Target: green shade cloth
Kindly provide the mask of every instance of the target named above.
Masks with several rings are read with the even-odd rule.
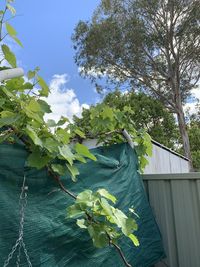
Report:
[[[46,170],[39,171],[25,167],[28,153],[21,144],[0,144],[0,266],[2,266],[8,255],[18,236],[20,215],[19,217],[19,197],[25,173],[28,186],[28,202],[25,213],[24,239],[33,267],[80,267],[120,267],[124,265],[119,255],[113,247],[109,247],[101,249],[97,249],[93,247],[92,242],[87,232],[83,229],[79,229],[74,220],[66,219],[66,207],[70,205],[73,201],[67,195],[59,190],[55,181],[47,174]],[[98,157],[96,162],[90,161],[86,164],[77,164],[81,173],[76,184],[68,177],[63,177],[62,180],[66,187],[77,194],[82,191],[89,188],[95,190],[101,188],[105,188],[117,197],[117,206],[125,212],[127,212],[129,207],[133,206],[140,218],[137,221],[139,228],[136,234],[140,242],[140,247],[135,247],[126,237],[120,241],[120,245],[128,261],[135,267],[147,267],[152,265],[165,257],[161,239],[160,233],[147,200],[138,170],[137,156],[127,143],[108,147],[102,147],[91,150]],[[23,253],[22,254],[20,266],[28,266]],[[16,266],[16,259],[18,252],[16,252],[9,266]]]

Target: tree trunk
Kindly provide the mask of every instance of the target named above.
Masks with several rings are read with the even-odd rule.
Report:
[[[182,104],[181,103],[178,107],[177,118],[178,116],[178,123],[180,132],[182,139],[184,151],[185,156],[189,159],[190,163],[190,171],[193,171],[192,159],[191,155],[190,146],[189,138],[186,127],[185,118],[182,106]]]

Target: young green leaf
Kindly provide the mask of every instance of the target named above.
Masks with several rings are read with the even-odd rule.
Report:
[[[8,23],[6,21],[5,26],[6,24],[6,29],[8,33],[11,37],[18,35],[17,34],[16,30]]]
[[[57,125],[55,121],[52,119],[48,119],[47,122],[47,126],[50,127],[55,127]]]
[[[88,231],[95,247],[100,248],[104,247],[108,245],[109,245],[109,240],[107,235],[102,225],[97,225],[93,224],[95,225],[89,225],[88,227]]]
[[[16,12],[15,8],[9,4],[6,5],[6,6],[10,12],[11,12],[14,17],[16,13]]]
[[[34,168],[40,169],[46,166],[50,160],[50,157],[46,155],[44,157],[41,152],[38,148],[35,148],[32,153],[28,156],[27,161],[27,165],[31,167],[36,167]]]
[[[76,225],[77,224],[80,228],[84,229],[87,229],[86,222],[84,219],[77,219]]]
[[[95,161],[97,160],[95,156],[91,153],[90,153],[89,149],[85,146],[81,144],[77,143],[75,146],[75,151],[79,154],[90,159]]]
[[[71,175],[73,181],[76,182],[77,180],[76,176],[80,175],[79,174],[79,172],[76,166],[67,164],[66,165]]]
[[[16,114],[12,112],[8,111],[3,111],[1,112],[0,113],[0,127],[2,127],[6,125],[12,125],[21,117],[20,114]]]
[[[81,210],[79,205],[75,204],[67,208],[67,217],[70,218],[74,218],[79,217],[85,214],[86,213],[82,210]]]
[[[44,113],[51,113],[52,112],[50,107],[48,103],[43,100],[39,100],[41,99],[37,100],[37,101],[40,106],[40,110]]]
[[[44,81],[42,77],[38,76],[37,79],[39,84],[41,88],[42,89],[38,92],[40,92],[40,96],[42,96],[47,97],[49,93],[49,88],[45,81]]]
[[[110,200],[114,203],[116,203],[116,197],[112,195],[106,190],[102,188],[103,189],[99,189],[97,192],[102,196]]]
[[[66,175],[67,171],[68,173],[68,168],[66,166],[59,164],[51,164],[51,167],[53,171],[62,176]]]
[[[86,138],[85,134],[80,130],[78,129],[76,129],[75,132],[77,135],[83,138]]]
[[[27,75],[29,80],[30,80],[35,77],[36,73],[36,71],[28,71]]]
[[[58,147],[61,158],[62,159],[64,159],[68,161],[71,166],[72,166],[73,162],[73,161],[75,158],[75,157],[68,145],[63,145],[61,148],[60,146]]]
[[[21,46],[22,48],[23,46],[21,42],[17,37],[17,35],[16,37],[17,33],[15,29],[8,23],[6,21],[5,26],[6,24],[6,29],[11,38],[13,38],[17,44]]]
[[[34,129],[29,125],[28,124],[25,130],[26,134],[30,137],[34,144],[39,146],[42,147],[43,147],[43,144],[41,140],[38,136],[36,132],[35,133]]]
[[[40,112],[41,111],[40,106],[36,100],[34,99],[30,99],[32,100],[28,103],[27,108],[28,109],[33,112]]]
[[[65,130],[61,128],[58,128],[56,131],[56,135],[59,141],[65,144],[68,144],[70,140],[70,134]]]
[[[16,63],[16,58],[14,54],[7,45],[4,44],[1,46],[2,50],[3,53],[5,58],[10,65],[14,68],[17,66]]]
[[[135,246],[139,246],[140,244],[138,239],[134,234],[130,234],[128,237],[130,238]]]
[[[60,120],[57,122],[57,126],[62,126],[63,125],[67,122],[69,122],[69,119],[65,117],[61,116]]]

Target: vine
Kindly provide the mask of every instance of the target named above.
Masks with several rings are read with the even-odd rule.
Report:
[[[77,160],[82,163],[86,163],[87,159],[96,160],[95,156],[80,142],[90,135],[83,131],[68,120],[69,119],[62,116],[58,122],[49,119],[46,123],[43,116],[52,111],[45,99],[49,94],[49,89],[46,83],[39,74],[39,68],[35,68],[27,73],[27,77],[21,77],[3,81],[0,86],[0,142],[14,143],[18,139],[22,141],[29,153],[27,160],[27,165],[38,169],[46,168],[51,176],[55,179],[61,189],[69,196],[74,199],[74,204],[67,208],[67,216],[71,218],[75,218],[77,226],[87,230],[93,242],[94,246],[100,248],[110,245],[114,247],[122,259],[125,266],[131,266],[127,261],[121,249],[118,244],[118,240],[124,235],[131,240],[135,246],[139,246],[139,241],[134,233],[137,229],[134,210],[130,209],[129,215],[124,214],[122,211],[114,207],[117,201],[115,197],[103,188],[101,188],[95,192],[88,190],[80,192],[77,196],[66,188],[59,177],[69,175],[75,183],[80,172],[74,164]],[[89,123],[93,126],[92,138],[98,135],[98,141],[106,144],[124,142],[121,132],[128,122],[128,130],[133,138],[141,162],[145,159],[144,155],[150,153],[151,149],[150,140],[149,136],[144,132],[137,132],[128,120],[128,113],[132,111],[127,108],[121,111],[112,109],[104,105],[100,105],[92,110]],[[5,10],[0,10],[0,40],[2,53],[0,70],[8,69],[17,67],[17,61],[15,55],[11,50],[5,41],[7,36],[13,39],[18,45],[22,46],[16,31],[8,21],[15,16],[16,12],[12,4],[13,0],[6,0]],[[71,142],[75,138],[77,142]],[[146,164],[142,163],[142,167]]]

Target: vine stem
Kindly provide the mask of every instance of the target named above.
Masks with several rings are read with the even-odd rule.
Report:
[[[115,247],[115,248],[122,259],[123,263],[124,261],[125,266],[130,267],[132,267],[132,265],[128,263],[128,262],[125,257],[121,249],[117,244],[113,243],[111,238],[107,232],[106,233],[109,240],[109,244]]]
[[[48,169],[49,172],[57,182],[58,183],[60,188],[71,197],[76,200],[77,198],[77,196],[73,193],[67,189],[65,187],[61,181],[59,176],[54,174],[52,170],[50,169]]]
[[[73,193],[71,192],[67,189],[65,187],[62,183],[59,176],[55,175],[52,171],[53,170],[49,170],[50,173],[58,183],[61,189],[70,196],[76,200],[77,198],[77,196]],[[112,242],[112,240],[108,233],[107,234],[109,240],[109,244],[115,247],[115,248],[119,254],[121,258],[125,265],[125,266],[130,267],[131,267],[133,266],[129,264],[126,259],[120,247]],[[86,215],[89,219],[93,219],[90,215],[86,213]]]
[[[63,191],[71,197],[76,200],[77,198],[77,196],[73,193],[67,189],[65,187],[61,181],[59,176],[55,174],[51,168],[47,168],[47,169],[49,173],[55,180],[58,184],[62,191]],[[109,244],[113,246],[116,250],[120,256],[125,266],[129,267],[133,267],[127,261],[121,249],[118,245],[113,243],[111,238],[107,232],[107,235],[109,240]],[[19,138],[26,146],[30,144],[29,143],[23,136],[20,136],[18,131],[14,127],[10,127],[11,129]],[[91,219],[93,219],[90,215],[86,213],[86,216]]]
[[[131,267],[133,266],[129,264],[126,259],[120,247],[117,245],[111,242],[111,245],[115,247],[115,248],[118,252],[122,259],[125,265],[125,266],[130,267]]]

